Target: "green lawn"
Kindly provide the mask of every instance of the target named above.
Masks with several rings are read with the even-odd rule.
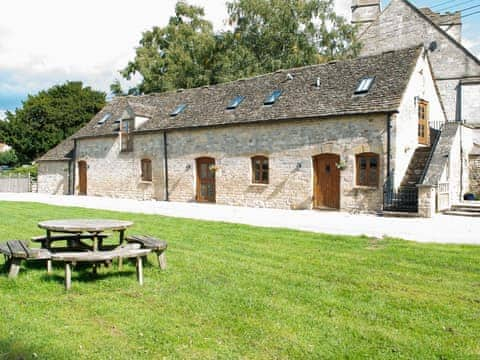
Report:
[[[44,234],[36,225],[39,220],[76,217],[130,219],[136,223],[131,232],[151,234],[168,240],[168,270],[161,273],[152,257],[145,269],[145,285],[141,288],[136,281],[134,265],[129,264],[122,270],[101,268],[96,278],[88,268],[74,269],[72,290],[66,294],[63,285],[63,267],[55,267],[53,276],[47,275],[43,264],[24,264],[18,278],[12,282],[0,273],[0,359],[36,359],[229,358],[374,358],[459,359],[480,357],[480,247],[417,244],[393,239],[377,240],[364,237],[337,236],[154,216],[58,207],[27,203],[0,202],[0,241]]]

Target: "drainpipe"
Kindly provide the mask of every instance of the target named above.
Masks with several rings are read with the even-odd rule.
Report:
[[[392,114],[390,112],[387,116],[387,181],[390,181],[391,171],[391,122],[391,118]]]
[[[463,195],[464,191],[463,186],[464,168],[463,170],[464,165],[464,161],[463,144],[463,126],[460,122],[459,127],[461,128],[459,129],[460,135],[460,188],[459,201],[462,202],[463,200]]]
[[[167,134],[165,130],[163,133],[164,153],[164,201],[169,201],[168,182],[168,162],[167,143]]]
[[[73,166],[69,166],[69,173],[71,170],[71,187],[70,189],[71,195],[75,195],[76,169],[76,165],[77,145],[77,141],[75,138],[74,140],[73,156],[72,160]]]

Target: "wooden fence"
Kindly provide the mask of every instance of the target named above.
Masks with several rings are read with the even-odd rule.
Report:
[[[0,175],[0,192],[12,192],[16,193],[27,192],[32,192],[32,180],[29,174],[27,175],[21,174],[16,175]]]

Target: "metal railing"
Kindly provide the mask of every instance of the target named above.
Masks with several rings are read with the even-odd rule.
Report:
[[[418,212],[418,191],[417,187],[401,187],[397,189],[394,188],[394,184],[393,177],[388,177],[384,185],[384,196],[383,207],[384,211],[407,212]]]

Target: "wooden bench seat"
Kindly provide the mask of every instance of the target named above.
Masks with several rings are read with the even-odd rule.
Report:
[[[22,260],[49,260],[51,257],[51,253],[46,249],[42,249],[30,248],[28,242],[23,240],[9,240],[4,243],[0,243],[0,253],[3,253],[9,266],[9,278],[15,278],[18,274],[20,269],[20,265]]]
[[[71,265],[81,262],[94,264],[94,272],[96,272],[96,264],[111,261],[118,258],[136,258],[136,263],[137,279],[141,286],[143,283],[143,270],[142,257],[147,255],[152,250],[148,249],[141,249],[137,247],[128,245],[117,248],[113,250],[105,251],[99,251],[93,252],[94,251],[81,252],[69,252],[53,253],[51,256],[52,261],[65,262],[65,287],[68,291],[71,287]]]
[[[165,251],[166,251],[168,245],[166,241],[155,238],[155,237],[143,235],[131,235],[126,237],[127,243],[133,243],[140,244],[143,249],[149,249],[153,251],[157,254],[158,260],[159,265],[162,270],[165,270],[167,266],[166,257]]]

